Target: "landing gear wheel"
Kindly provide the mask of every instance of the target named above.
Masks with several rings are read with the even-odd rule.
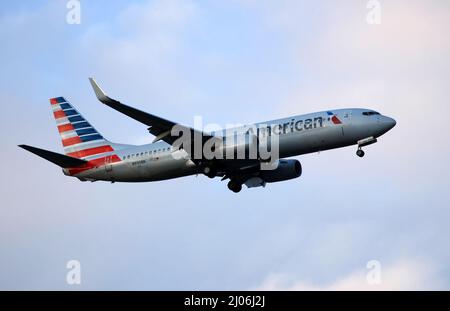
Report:
[[[242,185],[239,183],[233,180],[230,180],[228,183],[228,188],[235,193],[239,193],[242,189]]]
[[[207,177],[212,178],[216,177],[216,171],[212,168],[208,166],[203,169],[203,172]]]
[[[362,158],[363,156],[364,158],[365,153],[362,149],[358,149],[356,153],[357,156]]]

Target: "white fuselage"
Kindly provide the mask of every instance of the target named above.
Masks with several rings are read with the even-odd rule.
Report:
[[[259,126],[263,124],[268,126],[279,134],[279,157],[283,158],[353,145],[368,137],[376,138],[384,134],[396,124],[393,119],[379,114],[363,115],[369,109],[342,109],[334,110],[332,115],[327,111],[281,119],[255,124]],[[117,155],[121,161],[92,168],[77,174],[71,174],[65,169],[64,174],[75,176],[83,180],[101,180],[123,182],[141,182],[162,180],[197,174],[201,171],[184,150],[174,150],[172,146],[162,141],[139,146],[121,145],[115,145],[114,151],[104,156]],[[238,133],[245,132],[248,127],[244,126],[232,130]],[[223,136],[216,132],[214,136]],[[231,132],[228,128],[227,133]]]

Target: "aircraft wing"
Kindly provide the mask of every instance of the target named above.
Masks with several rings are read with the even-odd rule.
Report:
[[[107,96],[105,92],[101,89],[93,78],[89,78],[90,82],[99,101],[112,108],[148,126],[149,126],[148,131],[155,136],[154,142],[162,140],[171,145],[180,137],[171,135],[172,127],[177,126],[185,132],[190,131],[190,146],[182,146],[184,150],[188,153],[192,160],[197,163],[205,160],[209,162],[210,161],[203,158],[203,152],[197,157],[192,154],[195,153],[194,140],[201,138],[201,147],[203,148],[205,142],[211,139],[218,139],[220,145],[222,142],[222,138],[190,128],[154,115],[129,106]],[[254,170],[255,167],[259,167],[260,161],[258,160],[243,160],[235,159],[233,160],[215,160],[217,168],[225,173],[220,176],[226,176],[226,172],[235,174],[238,172],[243,172],[249,170]]]
[[[155,136],[154,142],[161,140],[173,145],[174,141],[180,137],[178,136],[172,136],[171,133],[172,128],[176,125],[181,128],[187,131],[191,131],[191,139],[193,139],[194,135],[200,135],[197,137],[203,137],[204,141],[212,137],[211,135],[201,132],[189,127],[183,126],[179,124],[140,110],[129,106],[109,97],[99,86],[93,78],[89,78],[90,82],[99,101],[112,108],[148,126],[149,126],[148,131]]]

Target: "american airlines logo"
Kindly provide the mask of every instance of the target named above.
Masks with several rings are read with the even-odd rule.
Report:
[[[329,117],[334,124],[342,124],[341,120],[332,112],[328,111],[327,113]]]

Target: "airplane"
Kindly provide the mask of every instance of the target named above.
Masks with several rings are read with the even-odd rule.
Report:
[[[286,158],[322,151],[356,145],[358,157],[364,157],[363,147],[376,143],[378,138],[393,128],[396,124],[395,120],[370,109],[340,109],[318,112],[248,125],[215,132],[205,132],[179,124],[124,104],[108,96],[99,86],[93,78],[88,78],[98,100],[102,103],[148,126],[148,131],[156,137],[152,143],[143,145],[131,145],[114,143],[107,140],[63,97],[50,98],[50,103],[64,149],[65,155],[27,145],[18,146],[61,167],[65,175],[75,177],[82,181],[135,182],[159,181],[193,175],[203,174],[211,178],[219,177],[223,180],[228,180],[228,188],[235,193],[240,192],[244,184],[249,188],[264,186],[268,183],[280,182],[300,177],[302,173],[302,165],[298,160]],[[264,158],[257,154],[250,158],[250,147],[260,145],[262,139],[277,136],[277,146],[266,143],[266,149],[278,149],[277,158]],[[201,148],[212,139],[220,149],[210,148],[216,154],[222,155],[228,150],[235,157],[207,157],[201,152],[197,155],[191,150],[198,141]],[[172,130],[178,126],[193,136],[184,140],[182,145],[179,141],[179,136]],[[243,157],[236,157],[238,150],[245,150]],[[263,165],[269,163],[273,164],[270,169],[263,169]],[[248,130],[256,127],[256,132]],[[201,137],[196,142],[193,137]]]

